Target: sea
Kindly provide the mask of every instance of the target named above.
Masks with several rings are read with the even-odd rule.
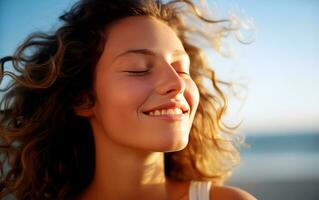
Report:
[[[290,132],[285,133],[281,132],[267,132],[255,134],[247,134],[246,139],[247,147],[241,148],[241,164],[235,168],[232,176],[226,184],[244,189],[254,195],[257,199],[266,200],[319,200],[319,131],[306,131],[304,132]]]

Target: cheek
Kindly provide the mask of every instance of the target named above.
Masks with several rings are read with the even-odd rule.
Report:
[[[128,109],[128,111],[134,110],[135,112],[143,104],[148,96],[151,89],[149,84],[145,84],[145,82],[139,81],[133,81],[129,79],[126,81],[121,81],[123,80],[116,81],[116,83],[112,85],[110,85],[109,90],[112,90],[112,96],[108,97],[114,101],[114,104],[119,104],[119,106],[124,107]]]
[[[112,110],[115,106],[122,111],[125,107],[130,110],[136,108],[142,104],[149,91],[149,85],[141,82],[142,81],[132,81],[128,79],[123,80],[123,78],[113,79],[110,77],[106,77],[105,83],[101,84],[99,88],[97,88],[97,93],[101,103],[107,107]]]
[[[125,132],[127,130],[134,130],[137,123],[138,117],[138,112],[140,107],[146,99],[148,94],[149,88],[148,84],[141,84],[135,81],[126,81],[117,79],[117,80],[107,77],[105,82],[103,84],[97,85],[96,89],[97,97],[97,105],[95,111],[98,118],[103,127],[104,131],[110,134],[114,133],[121,130]]]
[[[187,81],[186,82],[186,88],[187,88],[185,92],[185,97],[190,106],[192,110],[191,111],[191,115],[194,116],[196,112],[199,102],[200,96],[199,91],[197,86],[193,80],[189,80]]]

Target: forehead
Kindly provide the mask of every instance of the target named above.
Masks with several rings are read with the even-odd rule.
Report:
[[[175,32],[167,25],[163,22],[152,17],[142,16],[134,16],[122,19],[110,27],[107,31],[107,39],[104,50],[104,56],[110,57],[114,57],[119,54],[125,51],[133,49],[150,49],[160,54],[163,54],[171,52],[175,50],[184,50],[183,46],[180,40],[177,36]]]

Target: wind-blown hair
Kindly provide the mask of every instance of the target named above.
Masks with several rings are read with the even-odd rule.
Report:
[[[93,135],[88,119],[74,114],[74,107],[81,105],[93,106],[94,102],[93,87],[95,66],[103,51],[104,44],[108,41],[104,30],[112,27],[112,23],[129,16],[148,16],[161,20],[170,26],[176,33],[182,42],[191,62],[191,76],[199,88],[200,96],[199,106],[191,129],[189,142],[186,148],[180,152],[165,153],[165,175],[178,181],[197,180],[209,180],[221,185],[239,159],[239,155],[232,135],[236,127],[230,128],[221,122],[227,108],[227,98],[220,85],[228,87],[228,83],[218,80],[212,67],[209,66],[202,49],[194,44],[190,36],[197,36],[204,39],[208,42],[214,40],[214,45],[223,35],[219,33],[231,31],[225,27],[226,20],[213,21],[204,17],[194,3],[188,0],[176,0],[163,2],[159,0],[129,0],[117,1],[95,0],[83,0],[74,5],[71,9],[60,17],[64,24],[53,33],[33,33],[19,46],[13,56],[6,57],[1,60],[2,70],[0,77],[9,76],[13,80],[1,91],[6,93],[1,100],[0,129],[0,167],[1,171],[0,198],[10,194],[14,195],[18,199],[69,199],[74,197],[88,186],[94,174],[95,157]],[[218,32],[210,33],[193,27],[186,19],[190,14],[199,21],[220,28]],[[10,61],[15,72],[4,69],[4,63]],[[88,97],[84,99],[83,94]],[[215,45],[210,46],[216,49]]]

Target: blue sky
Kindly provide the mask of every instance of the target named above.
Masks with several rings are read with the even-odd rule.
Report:
[[[227,4],[221,4],[229,8],[238,6],[245,13],[254,19],[256,26],[257,37],[255,43],[245,47],[237,46],[236,51],[239,56],[233,63],[237,65],[233,68],[238,68],[242,73],[250,78],[248,99],[243,110],[244,122],[244,127],[251,129],[262,129],[275,130],[282,129],[289,130],[318,129],[319,125],[319,93],[317,88],[319,85],[319,51],[318,40],[316,37],[319,33],[319,1],[315,0],[306,0],[302,1],[294,0],[281,0],[277,1],[273,0],[263,1],[249,0],[233,1],[229,0]],[[221,3],[226,1],[217,1]]]
[[[317,37],[319,33],[319,1],[315,0],[263,0],[218,0],[209,2],[226,13],[231,10],[254,21],[256,29],[256,41],[248,46],[233,44],[236,55],[233,59],[227,59],[216,56],[212,56],[217,67],[216,71],[220,74],[226,74],[230,77],[242,77],[248,88],[248,96],[243,106],[239,111],[239,106],[232,106],[238,119],[243,118],[243,130],[253,132],[266,130],[270,131],[283,130],[301,131],[306,130],[319,130],[319,93],[317,88],[319,84],[319,43]],[[0,56],[10,55],[18,44],[31,32],[40,30],[47,31],[51,30],[58,26],[57,18],[62,12],[73,4],[76,0],[27,0],[0,0]]]

